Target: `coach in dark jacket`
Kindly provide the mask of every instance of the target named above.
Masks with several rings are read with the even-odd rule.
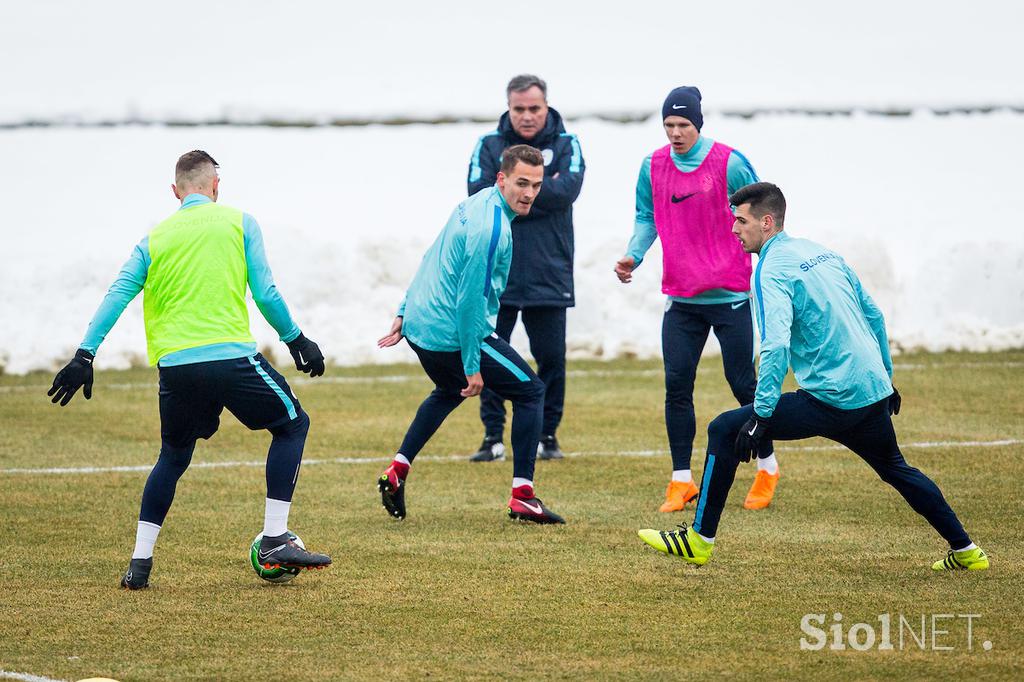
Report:
[[[555,433],[562,418],[565,388],[565,356],[566,308],[574,306],[573,263],[574,245],[572,207],[583,185],[584,163],[579,143],[574,135],[566,133],[560,114],[546,105],[546,83],[535,75],[519,75],[510,81],[507,88],[509,110],[501,116],[497,129],[479,138],[469,166],[468,191],[470,195],[494,184],[503,149],[516,144],[527,144],[541,150],[545,164],[544,182],[529,214],[517,217],[512,221],[513,257],[507,285],[502,298],[495,333],[508,341],[520,312],[540,378],[546,386],[540,458],[547,459],[562,457]],[[503,436],[505,413],[502,401],[485,387],[481,399],[481,418],[485,427],[485,439],[472,461],[492,461],[504,457]]]

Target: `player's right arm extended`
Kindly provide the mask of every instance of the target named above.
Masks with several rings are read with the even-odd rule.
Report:
[[[635,260],[634,268],[639,267],[645,255],[657,237],[654,217],[653,198],[650,173],[651,163],[651,157],[647,156],[642,163],[636,187],[636,198],[634,232],[626,251],[626,255],[631,257]]]
[[[112,284],[89,324],[85,336],[78,347],[94,355],[97,353],[99,347],[126,307],[143,288],[147,278],[150,261],[148,249],[148,236],[134,248],[129,258],[122,267],[116,279]]]
[[[760,333],[760,363],[754,403],[754,409],[757,415],[766,419],[771,417],[782,392],[782,385],[789,367],[790,355],[791,328],[793,319],[792,293],[787,282],[781,279],[755,277],[754,302],[757,307],[755,312]]]

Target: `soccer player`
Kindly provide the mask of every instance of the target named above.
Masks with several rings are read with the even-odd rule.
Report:
[[[508,342],[520,314],[545,392],[539,458],[546,460],[563,458],[556,434],[563,414],[566,379],[566,312],[574,303],[573,263],[574,251],[573,205],[582,188],[585,165],[576,135],[566,133],[561,115],[547,104],[545,81],[534,75],[524,74],[512,78],[506,88],[508,111],[501,116],[497,128],[479,139],[470,162],[467,184],[470,196],[494,184],[504,148],[518,144],[527,144],[541,150],[544,161],[544,182],[528,215],[515,216],[512,221],[513,263],[498,313],[495,333]],[[504,459],[505,408],[501,397],[485,386],[480,398],[480,414],[485,430],[484,439],[471,461],[482,462]]]
[[[539,523],[564,523],[563,518],[548,509],[534,493],[533,477],[543,411],[544,385],[526,362],[502,339],[493,334],[500,297],[507,281],[512,255],[511,218],[529,214],[544,179],[542,152],[528,145],[515,145],[505,150],[495,186],[484,188],[458,205],[424,257],[387,336],[378,341],[380,348],[393,346],[405,337],[435,387],[419,408],[394,459],[379,478],[378,486],[386,512],[398,519],[406,518],[405,485],[413,460],[450,413],[468,397],[479,395],[485,385],[513,405],[512,429],[513,469],[512,495],[507,508],[510,518]]]
[[[744,252],[731,234],[732,218],[728,200],[729,194],[759,179],[746,157],[736,150],[702,135],[701,93],[696,87],[684,86],[673,89],[662,104],[663,125],[669,144],[644,158],[637,183],[635,228],[625,256],[616,263],[615,272],[621,282],[628,283],[655,239],[661,237],[663,254],[662,292],[668,295],[661,331],[665,378],[665,419],[673,469],[660,512],[679,512],[699,495],[692,478],[691,457],[696,427],[693,393],[696,369],[709,332],[712,328],[720,344],[726,380],[740,405],[752,402],[756,383],[753,361],[753,325],[749,302],[750,256]],[[772,499],[780,472],[770,441],[765,441],[760,449],[756,477],[743,505],[749,509],[764,509]]]
[[[760,375],[753,403],[722,414],[709,424],[708,445],[700,495],[692,527],[665,532],[647,529],[638,532],[648,545],[700,566],[710,559],[719,522],[739,461],[748,461],[767,437],[788,441],[822,435],[849,448],[867,462],[882,480],[894,487],[917,513],[921,514],[951,546],[947,556],[933,564],[934,571],[989,568],[989,558],[972,542],[935,483],[906,462],[898,446],[891,418],[900,411],[901,397],[891,383],[892,365],[883,315],[852,270],[838,254],[812,241],[790,237],[784,230],[786,202],[778,186],[760,181],[731,195],[735,218],[733,231],[746,252],[760,254],[753,285],[761,345]],[[782,395],[782,382],[791,364],[800,390]]]
[[[154,547],[175,493],[177,481],[188,467],[198,438],[208,439],[218,430],[220,414],[225,407],[251,430],[267,429],[272,435],[266,466],[265,522],[259,557],[265,567],[320,568],[332,563],[327,555],[308,552],[289,539],[288,518],[310,420],[285,380],[257,350],[244,297],[248,286],[259,309],[287,345],[298,369],[315,377],[324,373],[324,358],[317,345],[302,334],[275,285],[264,251],[261,229],[253,218],[241,211],[217,204],[220,180],[216,161],[204,151],[196,150],[182,155],[177,161],[172,191],[182,205],[138,243],[96,312],[73,359],[56,376],[48,395],[64,407],[81,387],[86,400],[92,397],[93,359],[105,337],[132,298],[144,290],[144,315],[149,363],[159,367],[159,402],[162,441],[159,456],[144,488],[134,551],[120,586],[134,590],[148,587]]]

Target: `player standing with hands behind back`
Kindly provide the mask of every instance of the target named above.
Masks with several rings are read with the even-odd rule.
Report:
[[[620,281],[627,284],[655,239],[661,237],[663,253],[662,292],[669,295],[661,328],[666,390],[665,414],[673,471],[660,512],[680,511],[699,494],[691,475],[690,462],[696,428],[693,394],[696,369],[709,332],[712,328],[720,344],[726,379],[740,405],[752,402],[756,383],[753,361],[753,335],[749,296],[751,257],[744,253],[731,233],[733,220],[728,198],[731,193],[758,180],[755,170],[740,152],[699,134],[703,125],[700,91],[696,87],[686,86],[673,89],[663,103],[661,118],[669,143],[644,159],[637,184],[635,230],[625,256],[616,263],[615,271]],[[780,474],[770,440],[759,450],[758,471],[744,506],[750,509],[764,509],[771,501]]]

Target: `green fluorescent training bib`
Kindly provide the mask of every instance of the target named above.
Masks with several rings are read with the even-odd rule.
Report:
[[[249,326],[249,317],[245,299],[247,283],[247,267],[244,248],[243,215],[241,211],[210,202],[190,208],[182,209],[155,227],[149,235],[150,264],[144,289],[144,313],[149,363],[154,366],[164,356],[173,352],[217,343],[254,342]]]

